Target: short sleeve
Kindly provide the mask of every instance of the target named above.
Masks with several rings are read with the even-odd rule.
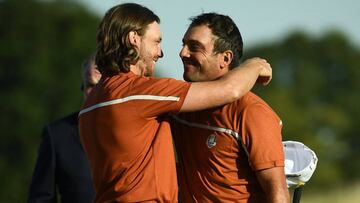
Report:
[[[254,170],[261,170],[274,167],[280,167],[284,166],[284,156],[282,144],[282,139],[281,132],[282,124],[280,119],[271,108],[264,103],[259,102],[251,105],[244,109],[243,132],[242,136],[249,153],[249,159],[251,166]]]
[[[139,78],[143,81],[135,81],[132,90],[132,95],[143,95],[145,99],[139,99],[134,102],[135,108],[139,111],[142,116],[147,117],[155,117],[160,115],[164,113],[176,113],[180,110],[182,106],[188,91],[190,87],[190,83],[184,81],[168,78],[154,79],[156,78]]]

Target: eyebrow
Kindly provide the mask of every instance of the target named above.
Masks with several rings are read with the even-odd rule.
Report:
[[[198,46],[203,49],[205,49],[205,47],[202,43],[197,40],[190,39],[188,40],[183,40],[185,39],[181,40],[184,42],[182,43],[193,44],[194,44]]]

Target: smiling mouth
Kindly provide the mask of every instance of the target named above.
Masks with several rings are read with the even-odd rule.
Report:
[[[197,64],[192,61],[186,60],[184,60],[182,61],[184,66],[196,66]]]
[[[186,66],[195,66],[199,65],[197,62],[197,61],[189,59],[190,58],[182,58],[183,65]]]
[[[184,72],[189,72],[193,71],[197,69],[196,66],[195,66],[192,64],[184,64]]]

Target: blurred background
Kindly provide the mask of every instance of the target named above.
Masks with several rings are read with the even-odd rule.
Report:
[[[356,123],[360,120],[360,28],[360,2],[353,0],[331,1],[319,0],[287,1],[283,0],[273,1],[258,0],[250,1],[229,0],[223,1],[196,1],[184,0],[175,2],[163,0],[152,1],[48,0],[0,0],[0,172],[1,176],[0,193],[0,202],[25,202],[41,136],[41,130],[45,124],[79,109],[81,105],[82,95],[80,91],[80,67],[84,58],[95,50],[96,28],[105,12],[114,5],[125,2],[135,2],[145,5],[160,16],[163,35],[162,46],[165,56],[157,65],[157,76],[182,79],[182,65],[178,55],[182,44],[181,39],[189,23],[189,17],[205,12],[217,12],[228,15],[236,22],[242,34],[245,46],[245,57],[260,56],[267,59],[272,64],[274,77],[269,87],[257,87],[253,90],[267,101],[284,121],[283,139],[301,141],[314,150],[319,158],[318,166],[312,178],[304,188],[302,202],[360,202],[360,129]]]

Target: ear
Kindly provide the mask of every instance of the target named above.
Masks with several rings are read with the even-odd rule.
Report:
[[[140,37],[137,33],[136,31],[130,31],[128,35],[128,39],[131,45],[135,46],[139,46],[140,38]]]
[[[229,68],[230,65],[233,59],[233,52],[231,50],[227,50],[225,51],[221,54],[221,58],[220,67],[223,68]]]

